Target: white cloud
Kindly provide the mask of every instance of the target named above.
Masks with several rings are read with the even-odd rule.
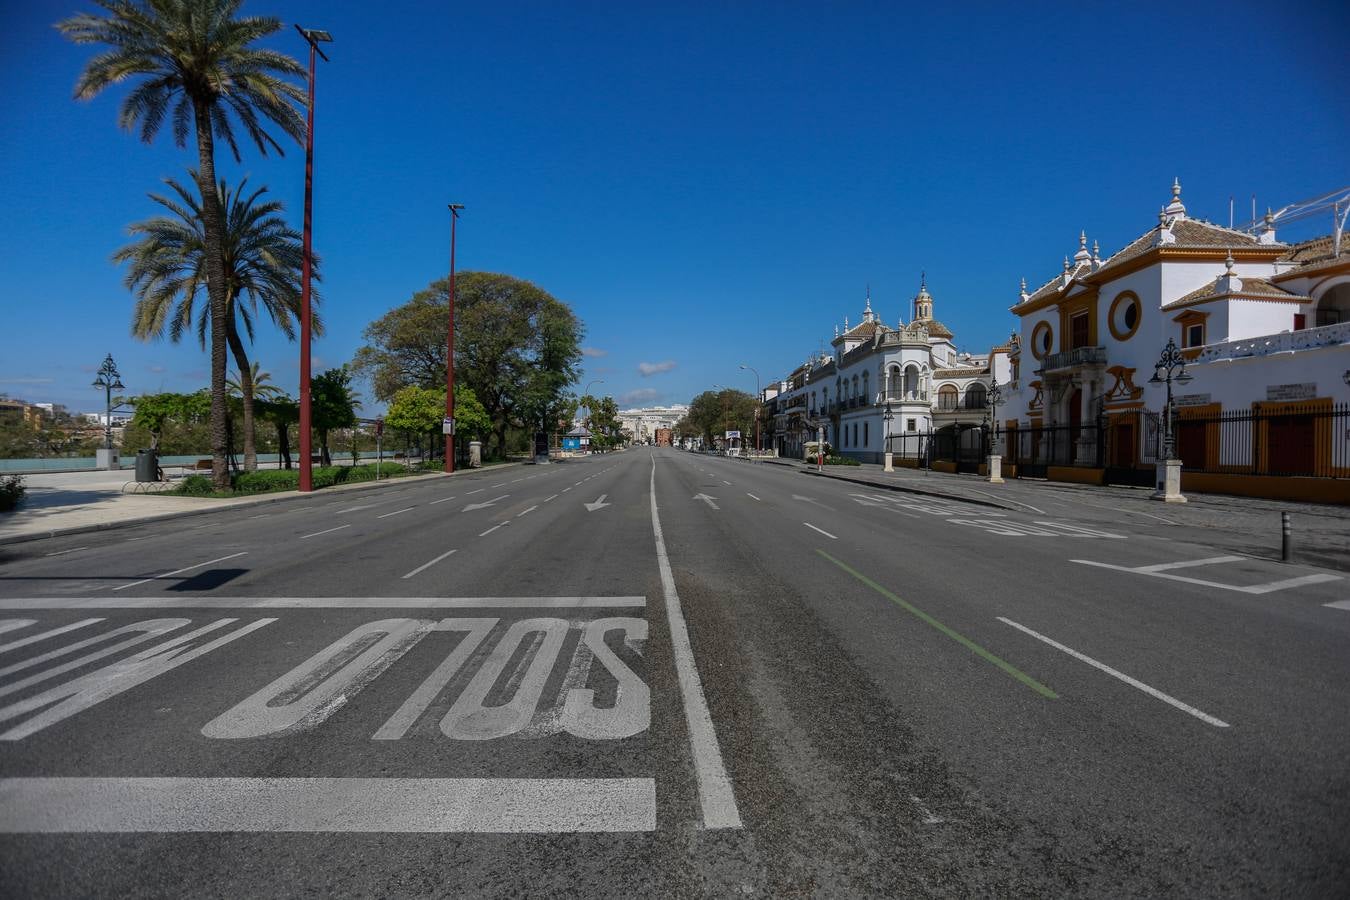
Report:
[[[671,371],[676,368],[677,364],[673,361],[669,360],[657,363],[640,362],[638,366],[638,370],[642,377],[648,377],[652,375]]]
[[[657,400],[661,395],[657,390],[649,388],[637,389],[623,394],[616,399],[621,406],[630,406],[634,404],[650,402]]]
[[[600,358],[608,355],[608,351],[603,349],[592,347],[583,347],[581,353],[582,351],[583,356],[593,358]]]

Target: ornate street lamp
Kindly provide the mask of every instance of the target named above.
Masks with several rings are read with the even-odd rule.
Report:
[[[987,396],[990,409],[990,417],[993,424],[993,444],[991,449],[997,454],[1001,456],[1000,437],[1000,432],[997,414],[997,410],[1002,398],[1000,386],[995,378],[991,378],[991,384]]]
[[[1149,384],[1166,384],[1166,401],[1164,419],[1164,460],[1171,460],[1175,458],[1175,439],[1173,423],[1174,409],[1172,387],[1173,382],[1184,385],[1191,381],[1193,377],[1185,373],[1186,360],[1172,339],[1170,338],[1158,362],[1155,366],[1155,373],[1149,380]]]
[[[884,471],[889,472],[893,472],[893,455],[891,445],[891,424],[894,417],[891,403],[888,397],[883,415],[884,429]]]
[[[761,450],[760,445],[759,423],[760,413],[760,405],[763,400],[760,377],[756,369],[742,363],[739,368],[743,370],[748,370],[755,374],[757,389],[757,405],[755,417],[755,445],[757,454]]]
[[[105,436],[104,449],[112,450],[111,412],[113,407],[111,400],[112,390],[124,390],[125,386],[122,382],[113,358],[109,352],[98,371],[92,385],[96,389],[101,388],[105,390]]]
[[[1157,489],[1150,498],[1167,502],[1187,502],[1181,492],[1181,473],[1182,461],[1176,458],[1174,419],[1174,406],[1172,388],[1173,382],[1184,385],[1193,379],[1185,371],[1186,359],[1170,338],[1148,383],[1166,385],[1166,402],[1164,414],[1164,441],[1163,458],[1157,462]]]

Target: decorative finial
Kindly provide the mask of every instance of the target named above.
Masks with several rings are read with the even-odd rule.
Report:
[[[1158,214],[1159,226],[1160,228],[1164,226],[1166,221],[1166,212],[1165,207],[1160,206],[1160,209]]]
[[[1087,242],[1086,236],[1085,229],[1080,231],[1080,247],[1085,249]]]
[[[1063,269],[1066,274],[1070,271],[1070,264],[1068,256],[1066,255],[1063,261]]]
[[[926,291],[926,271],[921,271],[921,293]]]
[[[1100,259],[1099,242],[1094,238],[1092,250],[1092,255],[1094,260]]]
[[[845,316],[844,321],[844,329],[846,333],[849,329],[849,323],[848,318],[849,317]]]
[[[834,336],[837,340],[840,334],[839,326],[836,324],[834,327]]]
[[[1173,201],[1180,202],[1181,186],[1179,182],[1179,177],[1174,179],[1174,184],[1172,188]]]
[[[1020,289],[1022,293],[1025,293],[1027,289],[1027,283],[1025,277],[1022,277],[1020,281]]]
[[[1235,265],[1235,261],[1232,255],[1230,247],[1225,262],[1227,273],[1230,276],[1234,274],[1233,270]]]

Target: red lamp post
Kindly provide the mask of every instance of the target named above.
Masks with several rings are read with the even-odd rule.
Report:
[[[461,204],[452,203],[448,205],[452,218],[452,225],[450,251],[450,272],[448,305],[449,309],[447,348],[447,390],[445,414],[448,424],[449,432],[445,434],[445,450],[444,471],[452,474],[454,470],[454,362],[454,322],[456,297],[455,280],[456,267],[455,262],[456,228],[459,211],[465,207]]]
[[[297,30],[310,46],[306,140],[305,189],[303,223],[302,302],[301,312],[299,414],[300,467],[298,489],[302,492],[312,491],[311,438],[312,420],[311,397],[311,284],[312,258],[312,187],[316,54],[327,62],[328,58],[317,46],[317,42],[330,42],[334,39],[328,31],[313,29],[306,29],[296,25]]]

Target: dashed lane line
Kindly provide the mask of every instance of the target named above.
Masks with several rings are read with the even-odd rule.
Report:
[[[521,517],[537,509],[538,509],[538,505],[533,505],[526,509],[516,514],[516,518]]]
[[[49,557],[58,556],[76,552],[88,549],[87,545],[82,547],[71,548],[64,550],[47,553],[43,556]]]
[[[451,549],[426,563],[414,569],[408,573],[402,576],[402,579],[409,579],[453,554],[457,552],[457,549]]]
[[[1043,684],[980,645],[951,628],[917,607],[912,605],[881,585],[822,549],[817,549],[817,553],[899,607],[958,643],[1047,699],[1058,699],[1058,694]]]
[[[152,581],[167,578],[212,564],[246,555],[247,551],[243,551],[203,562],[133,582],[113,588],[113,591],[119,591],[151,582]]]
[[[1114,677],[1147,694],[1189,714],[1215,727],[1224,728],[1230,727],[1229,723],[1201,711],[1167,694],[1137,680],[1113,668],[1012,620],[1002,617],[995,617],[1000,621],[1025,633],[1089,665]]]
[[[747,496],[748,496],[752,499],[762,502],[761,499],[752,493],[747,492]]]
[[[427,505],[435,505],[446,502],[456,499],[454,495],[432,501]]]
[[[544,500],[543,502],[546,503],[552,500],[552,499],[556,499],[559,495],[558,494],[554,494]]]
[[[409,507],[383,514],[376,517],[377,519],[381,519],[397,515],[414,509],[416,507]]]
[[[838,540],[837,536],[829,533],[808,522],[802,522],[805,526],[831,539]]]
[[[485,536],[503,527],[509,523],[503,522],[488,529],[484,532],[479,534],[480,538]]]
[[[305,535],[298,539],[302,540],[327,534],[340,530],[351,527],[350,523],[343,525],[306,535]]]

